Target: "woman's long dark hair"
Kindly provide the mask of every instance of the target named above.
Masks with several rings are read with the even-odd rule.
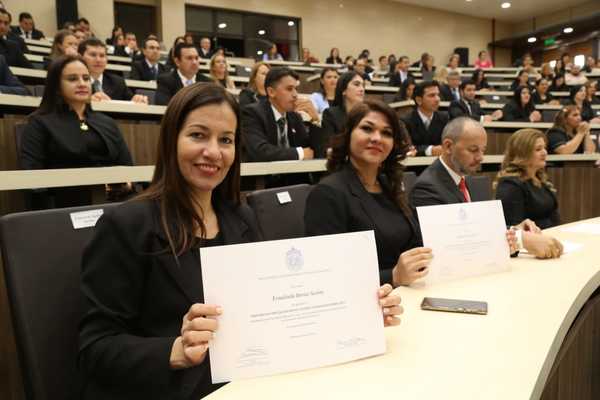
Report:
[[[384,115],[392,130],[394,143],[391,151],[380,167],[380,174],[384,176],[388,184],[389,195],[394,203],[408,216],[412,215],[403,186],[403,173],[404,167],[401,163],[405,158],[410,146],[410,142],[408,138],[408,133],[403,123],[400,122],[394,110],[383,102],[376,100],[367,100],[356,105],[349,112],[346,120],[344,132],[332,137],[332,150],[327,162],[327,168],[329,172],[338,171],[349,163],[351,135],[362,119],[371,112],[376,112]]]
[[[332,106],[338,106],[342,108],[346,111],[345,108],[344,96],[343,93],[347,88],[349,84],[354,78],[356,76],[360,76],[359,72],[353,71],[349,71],[342,74],[339,78],[337,82],[334,100]]]
[[[513,99],[513,100],[516,104],[518,108],[523,110],[528,113],[526,114],[530,114],[535,110],[535,106],[533,102],[533,97],[530,88],[527,86],[519,86],[514,90]],[[525,89],[529,90],[530,94],[530,98],[529,102],[525,105],[523,107],[521,99],[521,94],[524,89]]]
[[[409,98],[407,93],[408,91],[409,86],[412,85],[416,87],[416,83],[414,79],[410,78],[408,78],[401,84],[400,88],[399,93],[397,97],[398,100],[401,101],[411,100],[413,98]],[[414,87],[413,89],[413,94],[414,92]]]
[[[220,85],[213,83],[197,83],[180,90],[170,101],[161,123],[160,135],[157,148],[157,158],[153,178],[149,188],[135,199],[150,199],[155,200],[159,203],[161,224],[167,236],[172,254],[180,255],[190,249],[197,241],[195,233],[199,228],[202,237],[206,237],[206,228],[203,221],[203,216],[196,211],[199,207],[192,194],[192,189],[182,175],[178,165],[177,152],[177,146],[179,134],[188,115],[198,108],[210,105],[226,104],[230,106],[236,116],[237,124],[235,139],[235,156],[234,161],[225,178],[213,191],[213,198],[236,205],[240,205],[240,128],[239,119],[240,113],[238,101]]]
[[[339,73],[336,68],[330,67],[325,67],[321,72],[319,85],[320,83],[320,88],[319,92],[322,94],[324,99],[327,100],[327,94],[325,90],[325,88],[322,82],[326,74],[326,73],[331,71],[336,72],[339,76]],[[337,90],[337,85],[336,88]]]

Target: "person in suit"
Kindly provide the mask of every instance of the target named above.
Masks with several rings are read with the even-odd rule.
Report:
[[[314,158],[314,152],[309,146],[309,136],[300,115],[295,112],[297,97],[297,88],[299,77],[297,73],[287,67],[279,67],[270,69],[266,77],[265,84],[268,98],[264,101],[246,106],[242,111],[241,124],[245,150],[245,159],[250,162],[256,162],[290,160],[301,160]]]
[[[550,181],[545,171],[547,151],[546,146],[546,137],[543,132],[533,129],[521,129],[512,134],[507,143],[501,169],[498,173],[494,185],[496,192],[496,199],[501,200],[507,225],[516,225],[525,219],[530,219],[543,230],[560,224],[560,219],[555,188]]]
[[[222,85],[226,88],[231,89],[235,89],[235,84],[231,78],[229,77],[228,66],[225,56],[224,56],[216,52],[210,60],[209,65],[209,75],[212,80]]]
[[[92,101],[126,100],[137,103],[148,104],[148,97],[141,95],[134,95],[132,91],[128,88],[123,78],[117,75],[106,72],[107,61],[106,46],[102,41],[96,38],[90,38],[80,43],[78,47],[78,52],[87,63],[92,79]]]
[[[405,80],[401,85],[397,95],[394,97],[394,101],[396,102],[412,100],[414,92],[416,85],[415,81],[411,78]]]
[[[161,54],[160,53],[160,43],[156,40],[147,38],[143,44],[143,51],[144,59],[142,60],[132,62],[131,67],[130,79],[146,81],[156,81],[159,75],[167,71],[165,66],[159,62]]]
[[[23,12],[19,14],[19,25],[12,27],[13,32],[19,36],[24,39],[30,39],[39,40],[45,38],[43,32],[35,28],[34,20],[31,14],[27,12]]]
[[[315,186],[307,198],[304,218],[306,235],[311,236],[371,230],[375,233],[381,284],[408,285],[427,274],[432,255],[430,249],[424,248],[415,215],[409,206],[403,189],[402,168],[399,162],[404,159],[410,145],[405,132],[392,109],[380,101],[367,100],[350,109],[344,131],[336,136],[327,163],[327,168],[330,174]]]
[[[364,81],[361,76],[355,71],[350,71],[341,75],[337,81],[335,95],[333,102],[323,113],[322,120],[322,136],[319,141],[320,143],[316,147],[318,158],[325,157],[329,142],[331,137],[343,132],[347,114],[355,105],[361,103],[364,99],[365,92]]]
[[[340,53],[338,48],[335,47],[330,50],[330,55],[326,59],[326,63],[329,64],[339,64],[339,65],[343,64],[342,58],[340,57]]]
[[[23,49],[25,46],[23,39],[13,33],[10,29],[10,25],[11,17],[9,12],[2,8],[0,8],[0,55],[4,56],[9,66],[33,69],[33,65],[25,58]]]
[[[473,186],[470,176],[480,169],[487,143],[487,135],[484,128],[479,122],[467,117],[459,117],[449,122],[444,131],[442,139],[443,150],[441,156],[422,172],[416,181],[410,194],[410,203],[412,207],[461,203],[465,202],[490,200],[489,195],[472,190]],[[540,229],[531,220],[524,220],[507,231],[507,238],[512,255],[523,247],[533,254],[540,258],[551,257],[558,257],[562,252],[562,246],[559,241],[551,237],[540,233]]]
[[[78,41],[71,31],[67,30],[61,30],[56,33],[53,41],[50,54],[44,60],[44,69],[47,71],[51,62],[59,57],[66,55],[71,55],[73,56],[78,55]]]
[[[158,105],[167,105],[172,97],[181,89],[197,82],[211,82],[212,80],[199,72],[199,58],[196,46],[192,44],[181,43],[176,46],[173,54],[176,67],[170,72],[159,75],[157,82],[157,89],[154,102]]]
[[[465,81],[460,84],[460,100],[455,100],[450,103],[449,110],[449,118],[452,119],[465,116],[481,122],[488,122],[500,120],[503,117],[502,110],[496,110],[490,115],[485,115],[475,98],[476,94],[476,84],[472,81]]]
[[[24,85],[20,82],[18,78],[13,75],[4,57],[0,55],[0,93],[8,94],[23,95],[28,95],[30,94]]]
[[[588,122],[582,121],[580,110],[574,105],[565,106],[565,107],[557,113],[553,126],[546,133],[548,141],[548,151],[553,154],[572,154],[595,153],[596,149],[596,145],[590,135],[591,130]]]
[[[406,80],[410,79],[415,80],[409,70],[410,62],[408,56],[401,56],[398,60],[394,67],[394,70],[390,77],[389,86],[395,86],[400,87]]]
[[[542,104],[560,105],[559,101],[553,97],[551,93],[549,93],[550,82],[546,78],[542,77],[537,79],[535,83],[535,90],[532,96],[532,100],[535,105]]]
[[[513,122],[517,121],[522,122],[540,122],[542,118],[541,113],[535,109],[531,96],[531,92],[528,86],[521,86],[514,90],[513,99],[506,103],[502,110],[503,114],[503,120]]]
[[[424,81],[416,86],[414,93],[414,98],[416,105],[415,109],[409,114],[402,119],[405,124],[412,140],[412,144],[416,147],[416,156],[437,156],[441,154],[441,138],[443,129],[448,122],[448,114],[438,111],[440,101],[439,86],[437,82],[433,81]]]
[[[11,26],[12,22],[12,16],[4,7],[0,5],[0,9],[1,8],[5,9],[6,13],[8,16],[8,26],[0,26],[0,31],[2,32],[0,36],[9,40],[17,44],[17,46],[22,53],[25,54],[29,53],[27,45],[24,39],[18,34],[13,31],[15,27]]]
[[[570,87],[569,92],[569,104],[574,105],[579,109],[581,115],[581,119],[592,124],[600,124],[600,117],[596,117],[594,111],[591,106],[591,103],[587,99],[587,90],[585,85],[576,85]]]
[[[363,57],[361,57],[355,60],[353,70],[358,73],[362,77],[365,84],[365,85],[369,86],[372,84],[371,79],[368,73],[367,72],[367,59]]]
[[[130,57],[133,61],[137,61],[143,59],[143,55],[138,46],[137,38],[135,34],[131,32],[127,32],[125,35],[125,46],[122,47],[123,54],[117,54],[125,57]]]
[[[211,42],[210,38],[206,37],[203,37],[200,41],[199,54],[200,58],[207,59],[211,59],[213,55],[213,51],[211,49]]]
[[[241,108],[243,108],[247,105],[255,103],[261,100],[265,100],[267,97],[265,85],[265,80],[267,75],[271,68],[270,65],[264,62],[256,62],[251,69],[248,86],[242,89],[238,98]]]
[[[460,101],[461,97],[460,89],[461,81],[460,73],[456,71],[449,71],[447,78],[447,84],[440,86],[440,92],[442,101],[452,102],[453,101]]]

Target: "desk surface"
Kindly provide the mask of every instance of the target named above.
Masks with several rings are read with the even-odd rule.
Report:
[[[539,399],[558,351],[569,328],[583,305],[600,283],[600,249],[597,236],[564,232],[560,226],[550,233],[560,239],[584,244],[584,249],[555,260],[537,260],[524,255],[510,260],[510,271],[427,287],[420,285],[399,288],[405,310],[400,327],[385,328],[387,350],[384,355],[335,366],[230,383],[206,398],[212,400],[237,398],[266,400],[281,399],[284,392],[287,400],[319,398],[352,400],[385,398],[464,400],[476,399],[511,400]],[[419,305],[424,296],[480,300],[489,302],[489,314],[485,316],[421,311]],[[599,217],[592,222],[600,223]]]

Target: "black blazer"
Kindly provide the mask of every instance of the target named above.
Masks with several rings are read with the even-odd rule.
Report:
[[[169,360],[173,342],[180,334],[182,319],[192,304],[204,302],[199,252],[196,248],[176,257],[168,249],[168,240],[161,224],[158,204],[151,200],[133,200],[106,212],[97,223],[94,234],[82,257],[81,288],[84,300],[83,315],[79,330],[79,363],[83,379],[83,398],[87,400],[106,399],[199,399],[221,386],[211,384],[210,364],[208,357],[200,366],[176,371],[170,369]],[[226,202],[214,200],[221,235],[225,244],[236,244],[261,240],[253,214],[247,206],[237,207]]]
[[[42,31],[41,31],[37,29],[33,28],[30,34],[30,39],[32,39],[37,40],[42,39],[45,37]],[[20,28],[20,26],[16,25],[18,26],[11,26],[11,29],[13,33],[19,36],[23,34]]]
[[[448,85],[444,84],[440,86],[440,96],[442,101],[446,101],[451,102],[456,100],[455,96],[453,94],[451,89]]]
[[[29,95],[28,91],[22,83],[12,74],[4,57],[0,55],[0,92],[6,94],[25,95]]]
[[[534,221],[536,225],[543,229],[549,228],[560,224],[560,219],[558,211],[558,204],[556,196],[546,185],[539,187],[535,186],[530,180],[525,181],[515,176],[504,177],[499,180],[496,192],[496,199],[501,200],[503,207],[505,219],[508,226],[516,225],[525,219],[528,218]]]
[[[80,127],[79,119],[73,111],[30,116],[23,133],[21,148],[21,169],[45,169],[91,167],[118,165],[132,165],[132,159],[126,144],[120,131],[113,119],[101,113],[88,110],[86,112],[86,122],[89,127],[97,132],[103,140],[108,150],[107,158],[99,163],[90,160]]]
[[[531,108],[526,109],[518,106],[514,100],[510,100],[503,108],[503,115],[502,120],[512,122],[530,122],[530,115],[535,109],[532,104]]]
[[[33,65],[25,58],[24,54],[17,43],[11,40],[4,39],[0,39],[0,55],[4,56],[9,66],[33,69]]]
[[[153,74],[145,59],[141,60],[132,62],[131,67],[130,79],[137,80],[148,81],[152,81],[158,79]],[[157,63],[158,71],[158,75],[167,72],[166,68],[161,62]]]
[[[315,158],[324,158],[326,155],[326,151],[332,137],[343,132],[345,126],[347,114],[344,108],[340,106],[333,106],[324,110],[322,117],[322,122],[319,137],[315,146]]]
[[[184,87],[179,76],[177,68],[175,68],[171,71],[159,75],[157,82],[157,89],[155,97],[155,104],[160,105],[167,105],[172,97],[181,89]],[[212,80],[204,75],[199,71],[196,76],[196,82],[213,82]]]
[[[394,86],[399,87],[401,86],[403,82],[409,79],[413,79],[414,81],[414,77],[410,71],[408,71],[406,79],[403,81],[401,79],[400,74],[396,72],[396,73],[391,74],[389,80],[389,86]]]
[[[6,36],[7,39],[12,41],[16,43],[21,51],[21,52],[25,54],[29,53],[29,50],[25,41],[22,37],[15,33],[11,31],[9,31]]]
[[[102,91],[107,95],[113,100],[124,100],[128,101],[131,100],[134,94],[127,86],[124,79],[120,76],[104,71],[102,78]]]
[[[309,147],[309,135],[299,114],[292,112],[286,113],[287,119],[287,131],[290,148],[279,147],[278,142],[278,131],[270,101],[266,100],[246,106],[242,110],[241,127],[242,137],[245,153],[245,160],[251,162],[293,160],[297,160],[299,157],[296,147]]]
[[[464,197],[448,172],[439,159],[438,159],[425,169],[417,179],[410,194],[410,202],[413,207],[460,203],[465,202]],[[484,194],[469,188],[472,184],[471,177],[465,176],[466,184],[472,201],[483,201],[490,200],[490,198],[486,198]]]
[[[211,59],[214,53],[214,52],[212,49],[207,52],[209,53],[204,53],[203,49],[201,47],[197,47],[198,53],[200,58],[207,59]]]
[[[546,104],[555,99],[554,98],[548,91],[545,96],[547,97],[543,100],[540,95],[537,91],[532,94],[532,100],[534,104]]]
[[[328,64],[343,64],[343,62],[341,58],[339,57],[335,58],[330,56],[328,57],[327,57],[325,62]]]
[[[308,236],[375,230],[380,272],[380,280],[382,284],[392,282],[392,271],[401,253],[412,248],[422,246],[422,241],[416,220],[412,217],[405,217],[402,211],[394,205],[395,214],[399,217],[390,219],[390,211],[385,209],[371,194],[367,192],[359,180],[353,167],[349,163],[340,170],[326,177],[315,186],[307,198],[304,218],[306,234]],[[396,231],[398,222],[403,220],[405,224],[403,237],[385,237],[385,232]],[[385,185],[386,180],[382,177],[380,181]]]
[[[410,113],[410,114],[402,118],[410,135],[413,144],[417,150],[417,156],[425,156],[425,150],[431,145],[441,145],[441,136],[444,128],[448,122],[448,114],[438,111],[434,112],[432,120],[428,129],[426,129],[420,117],[416,108]]]
[[[474,101],[469,103],[471,110],[469,113],[469,109],[465,103],[466,100],[462,99],[459,101],[454,100],[450,103],[449,110],[449,118],[452,119],[463,116],[469,117],[477,121],[481,121],[481,116],[484,115],[478,102]]]
[[[259,101],[264,100],[268,97],[260,95],[259,94],[249,88],[246,87],[241,90],[238,97],[240,107],[244,107],[250,104],[253,104]]]

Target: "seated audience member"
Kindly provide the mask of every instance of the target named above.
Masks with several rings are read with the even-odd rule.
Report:
[[[177,45],[183,43],[185,43],[185,40],[183,36],[178,36],[174,41],[173,45],[169,51],[166,64],[167,70],[169,71],[177,67],[176,66],[174,59],[174,51]]]
[[[59,57],[66,55],[74,56],[78,55],[78,41],[71,31],[67,30],[60,30],[55,34],[50,53],[48,57],[44,59],[44,69],[48,69],[50,63]]]
[[[335,98],[336,88],[337,82],[339,78],[339,74],[335,68],[327,67],[322,70],[320,76],[320,90],[311,94],[311,100],[317,112],[322,115],[325,110],[332,104]]]
[[[588,73],[592,73],[594,69],[598,68],[597,65],[596,61],[593,56],[589,56],[586,58],[586,62],[585,65],[583,69],[583,72]]]
[[[239,95],[239,99],[240,107],[242,108],[249,104],[252,104],[267,98],[265,86],[265,80],[266,76],[271,69],[270,65],[264,62],[256,62],[253,66],[250,74],[248,86],[242,89]]]
[[[422,172],[417,179],[410,195],[410,203],[412,207],[449,204],[488,200],[476,192],[471,192],[469,188],[470,180],[469,176],[475,173],[480,169],[487,143],[487,135],[482,125],[476,121],[465,117],[460,117],[451,121],[445,128],[442,141],[443,150],[441,156]],[[516,235],[521,236],[523,247],[536,256],[541,258],[550,257],[558,257],[562,252],[562,245],[556,239],[540,233],[538,228],[531,221],[525,220],[515,227],[518,231]],[[507,233],[511,254],[515,252],[514,239],[513,234]]]
[[[343,64],[343,62],[340,56],[339,49],[334,47],[330,51],[329,57],[326,58],[326,63],[329,64],[339,64],[339,65]]]
[[[186,44],[195,45],[194,40],[194,36],[190,33],[186,33],[183,37],[184,41]]]
[[[434,65],[434,58],[431,54],[427,53],[424,53],[421,58],[420,67],[421,72],[425,74],[425,73],[429,73],[433,74],[434,73],[436,68]],[[425,76],[422,78],[426,79]]]
[[[5,59],[9,66],[33,69],[33,65],[24,57],[23,49],[25,45],[22,38],[13,34],[10,30],[10,25],[11,17],[9,12],[2,8],[0,8],[0,55],[4,56]],[[10,35],[14,35],[17,39],[15,41],[11,40]]]
[[[211,48],[212,44],[210,38],[206,37],[202,37],[200,41],[199,56],[204,59],[211,59],[213,55],[213,52]],[[193,42],[193,37],[192,39],[192,44]]]
[[[449,61],[447,67],[448,72],[450,73],[454,71],[458,72],[459,76],[459,78],[462,71],[460,67],[460,55],[455,53],[450,56]]]
[[[66,21],[65,23],[64,21],[62,28],[60,29],[65,29],[70,31],[73,33],[75,32],[76,26],[72,21]]]
[[[541,67],[540,72],[541,78],[545,79],[549,82],[551,82],[555,75],[553,70],[549,63],[543,63]]]
[[[475,99],[476,86],[473,81],[465,81],[460,84],[460,99],[452,101],[449,107],[449,118],[454,119],[460,117],[468,117],[480,122],[488,122],[500,120],[502,117],[502,110],[496,110],[490,115],[485,115],[479,104]]]
[[[576,106],[579,110],[581,114],[581,120],[589,122],[592,124],[596,124],[600,123],[600,117],[596,117],[594,111],[591,106],[591,103],[587,99],[587,90],[585,85],[577,85],[575,86],[571,86],[569,93],[569,103]]]
[[[546,146],[546,138],[543,132],[533,129],[521,129],[512,134],[507,143],[501,168],[494,183],[496,194],[496,199],[501,200],[503,207],[506,226],[514,226],[526,219],[532,220],[539,228],[546,229],[560,224],[556,194],[556,190],[549,180],[545,171],[547,151]]]
[[[561,56],[561,60],[562,68],[561,72],[565,75],[567,71],[571,69],[573,65],[570,54],[564,52]]]
[[[596,146],[590,135],[590,124],[582,120],[580,110],[574,105],[570,105],[563,108],[556,116],[553,126],[548,130],[546,134],[548,138],[548,149],[550,153],[557,154],[595,153]]]
[[[125,35],[125,45],[122,49],[124,54],[115,54],[121,56],[128,57],[132,58],[133,62],[138,60],[143,59],[143,55],[138,46],[137,39],[135,34],[131,32],[127,32]]]
[[[160,75],[157,81],[157,90],[155,96],[155,103],[158,105],[167,105],[172,97],[181,89],[197,82],[209,82],[213,81],[199,71],[199,59],[198,52],[194,44],[181,43],[175,46],[174,55],[174,59],[176,67],[171,72]]]
[[[489,58],[487,51],[483,50],[478,53],[478,57],[473,66],[477,69],[483,69],[492,68],[494,67],[492,62]]]
[[[569,88],[565,83],[564,75],[560,74],[557,74],[552,81],[552,85],[550,87],[550,92],[560,92],[569,91]]]
[[[581,71],[581,67],[577,65],[573,65],[569,71],[565,75],[565,82],[567,86],[581,85],[585,84],[588,80],[584,73]]]
[[[283,59],[282,55],[278,52],[277,46],[274,42],[269,48],[263,55],[263,61],[267,61],[276,60],[282,61]]]
[[[314,187],[307,199],[304,218],[306,235],[311,236],[373,230],[375,234],[380,273],[380,282],[395,286],[408,285],[427,274],[432,255],[431,250],[423,247],[416,217],[407,202],[403,187],[401,162],[409,150],[410,143],[393,110],[382,102],[368,100],[357,105],[349,111],[347,124],[343,132],[335,137],[327,168],[330,174]]]
[[[24,39],[30,39],[39,40],[45,38],[43,32],[35,28],[34,20],[31,14],[27,12],[23,12],[19,14],[19,25],[12,28],[13,32],[19,36]]]
[[[398,93],[395,97],[394,100],[395,102],[412,100],[414,92],[416,85],[415,81],[412,79],[406,79],[402,84]]]
[[[415,79],[410,72],[409,69],[410,64],[408,56],[401,56],[398,60],[394,67],[394,73],[390,76],[390,80],[389,85],[394,86],[400,87],[407,79]]]
[[[534,66],[534,64],[532,56],[528,53],[526,53],[523,57],[521,66],[522,70],[527,72],[530,74],[536,74],[537,72]]]
[[[386,77],[389,73],[389,71],[390,67],[388,63],[388,59],[385,55],[381,55],[378,60],[378,64],[377,68],[373,70],[373,76]]]
[[[535,109],[535,106],[531,98],[531,93],[529,88],[525,86],[519,86],[514,92],[513,98],[508,102],[507,102],[503,108],[503,121],[516,122],[540,122],[542,118],[541,113]]]
[[[364,81],[360,75],[354,71],[344,73],[340,76],[336,84],[335,97],[333,103],[324,111],[322,119],[323,143],[323,150],[317,153],[317,157],[324,157],[326,149],[329,145],[330,138],[344,131],[344,126],[348,113],[355,105],[360,103],[364,100],[365,90]]]
[[[23,54],[28,54],[29,50],[24,38],[23,38],[17,33],[14,30],[16,27],[11,26],[12,20],[12,15],[8,12],[9,22],[8,29],[6,34],[0,35],[13,42],[17,44],[18,48],[20,49]]]
[[[416,147],[417,152],[416,156],[437,156],[441,154],[441,140],[442,132],[448,121],[448,117],[446,113],[438,111],[440,100],[440,96],[439,85],[434,81],[426,81],[417,85],[414,92],[414,98],[416,105],[415,109],[408,115],[402,118],[404,122],[412,140],[412,144]]]
[[[289,68],[282,67],[271,69],[265,78],[265,83],[268,99],[245,107],[242,111],[241,125],[247,161],[272,161],[312,159],[314,152],[309,146],[309,136],[300,115],[295,112],[297,97],[298,74]]]
[[[95,36],[92,31],[91,26],[89,22],[86,18],[82,17],[78,19],[76,29],[78,29],[85,33],[86,37],[86,39]]]
[[[447,82],[445,85],[440,85],[440,92],[442,101],[453,102],[451,101],[460,100],[461,96],[460,91],[461,80],[460,73],[456,71],[452,71],[448,73]],[[440,70],[444,68],[442,67]]]
[[[554,75],[563,75],[564,77],[565,72],[566,72],[563,64],[561,59],[557,59],[559,60],[556,60],[554,68]]]
[[[592,105],[600,105],[600,97],[596,95],[597,93],[598,81],[596,80],[590,80],[584,85],[586,88],[586,94],[587,94],[586,98],[588,102]]]
[[[149,103],[147,97],[142,95],[134,95],[131,90],[127,87],[124,79],[120,76],[106,72],[107,61],[106,46],[103,42],[96,38],[90,38],[80,43],[78,47],[78,51],[87,64],[92,80],[92,100],[98,101],[122,100],[145,104]]]
[[[111,37],[106,39],[106,44],[109,45],[115,46],[116,44],[116,39],[118,35],[124,35],[124,33],[122,27],[118,26],[114,26],[111,32]]]
[[[6,94],[23,95],[29,95],[29,93],[25,86],[20,82],[18,78],[13,75],[4,57],[0,54],[0,93]]]
[[[491,88],[489,84],[485,75],[485,71],[482,70],[482,69],[478,69],[473,72],[471,79],[474,83],[475,81],[477,91],[481,91],[490,90]]]
[[[353,56],[347,56],[344,60],[344,65],[346,66],[345,71],[352,71],[354,68],[355,60]]]
[[[394,54],[390,54],[388,57],[388,63],[390,74],[393,73],[394,68],[397,61],[397,59],[395,55]]]
[[[535,105],[544,104],[558,105],[561,103],[556,99],[549,92],[550,83],[546,78],[542,77],[536,81],[535,86],[535,90],[532,96],[532,100]]]
[[[526,87],[530,89],[532,92],[532,88],[529,82],[529,73],[527,70],[523,69],[518,72],[517,76],[513,81],[510,87],[510,90],[513,91],[517,89],[519,87]]]
[[[89,33],[87,33],[83,31],[80,29],[76,29],[74,32],[74,34],[78,41],[80,43],[84,41],[93,36],[90,36]],[[123,47],[125,44],[124,38],[121,34],[121,36],[117,36],[122,38]],[[116,50],[117,46],[115,46],[115,48]],[[120,42],[117,44],[120,45]],[[114,55],[119,55],[117,54],[116,54]]]
[[[310,48],[303,48],[303,53],[302,60],[305,64],[318,63],[319,63],[319,59],[312,55],[309,49]]]
[[[224,56],[217,53],[210,59],[209,66],[209,74],[211,79],[217,83],[228,89],[235,89],[235,84],[229,76],[228,67],[226,60]]]
[[[371,79],[366,69],[367,67],[367,59],[363,57],[356,59],[353,70],[359,74],[363,79],[366,85],[371,85]]]
[[[154,39],[146,38],[143,43],[143,50],[144,59],[132,62],[131,67],[130,79],[146,81],[156,81],[160,74],[167,72],[167,70],[165,66],[159,62],[161,56],[160,51],[160,43]]]
[[[443,85],[447,85],[448,81],[448,75],[449,73],[446,67],[442,66],[442,67],[436,69],[436,70],[433,75],[433,79],[425,79],[428,80],[435,80],[440,86],[440,90]]]

